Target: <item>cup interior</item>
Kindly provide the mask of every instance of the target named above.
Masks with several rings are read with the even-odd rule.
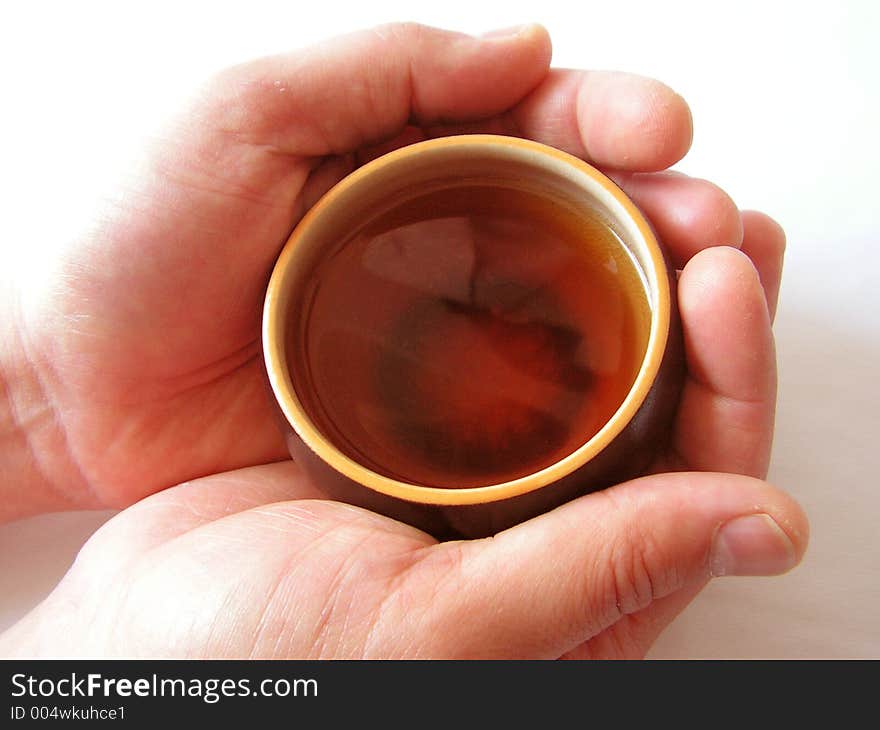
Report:
[[[382,493],[411,501],[432,504],[471,504],[498,500],[537,489],[565,476],[595,456],[619,434],[643,403],[659,368],[669,331],[670,293],[665,263],[654,233],[640,212],[613,182],[586,163],[557,150],[529,141],[484,134],[436,139],[399,149],[360,168],[328,192],[302,219],[282,251],[270,280],[264,309],[263,338],[264,355],[271,388],[291,429],[326,463],[354,481]],[[472,185],[498,185],[520,189],[599,220],[614,232],[636,268],[651,315],[645,353],[631,389],[608,421],[587,441],[551,465],[516,479],[472,487],[451,489],[411,483],[386,476],[342,452],[309,415],[291,377],[290,333],[293,319],[317,267],[360,227],[390,206],[403,206],[409,198],[434,190]]]

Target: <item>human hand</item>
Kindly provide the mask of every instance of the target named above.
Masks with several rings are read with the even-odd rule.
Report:
[[[682,473],[647,477],[591,494],[488,539],[439,543],[412,527],[353,506],[326,500],[289,460],[212,476],[156,494],[117,515],[88,541],[69,572],[48,599],[0,638],[0,655],[215,658],[642,658],[657,636],[713,576],[729,574],[772,574],[792,568],[804,551],[808,526],[799,508],[789,497],[757,480],[733,475]]]
[[[691,140],[691,118],[683,100],[658,82],[622,74],[548,69],[550,50],[546,33],[538,27],[482,40],[411,25],[398,25],[347,36],[306,51],[257,61],[221,73],[160,139],[132,180],[85,238],[71,244],[47,274],[44,295],[20,297],[8,305],[13,325],[0,349],[0,374],[10,403],[7,419],[0,401],[0,452],[4,466],[0,519],[58,509],[124,507],[153,492],[196,477],[286,458],[262,381],[259,339],[262,300],[271,267],[292,226],[323,192],[361,162],[395,146],[428,136],[467,131],[502,132],[539,139],[621,173],[620,181],[649,214],[680,266],[707,244],[740,246],[743,226],[733,202],[709,182],[666,176],[631,176],[631,171],[660,170],[683,156]],[[781,242],[762,220],[751,226],[744,248],[758,263]],[[700,267],[715,273],[749,264],[716,251]],[[748,335],[764,355],[756,366],[773,375],[762,327]],[[718,331],[708,312],[708,338]],[[778,276],[772,271],[767,290],[774,290]],[[769,441],[765,427],[756,440]]]
[[[619,74],[548,70],[549,45],[541,28],[480,40],[414,26],[394,26],[347,37],[308,52],[256,62],[222,74],[158,150],[137,186],[89,239],[66,252],[48,299],[20,313],[7,373],[31,388],[24,397],[6,383],[14,403],[39,404],[25,437],[34,460],[22,459],[41,487],[15,504],[19,513],[63,506],[123,506],[161,488],[204,475],[215,475],[158,494],[118,516],[87,545],[74,569],[47,602],[6,637],[7,645],[24,652],[237,655],[627,655],[643,653],[662,628],[713,573],[777,573],[794,565],[805,548],[807,525],[799,507],[781,493],[755,480],[719,473],[657,475],[590,495],[489,540],[438,545],[421,532],[352,507],[328,502],[287,463],[258,466],[285,456],[260,379],[259,314],[267,274],[292,225],[319,195],[359,163],[394,146],[437,134],[478,131],[520,134],[565,149],[609,170],[652,220],[682,272],[679,291],[689,371],[670,451],[656,467],[765,476],[772,432],[776,373],[770,324],[778,289],[783,240],[779,227],[759,213],[740,214],[727,196],[709,183],[670,173],[646,174],[677,162],[691,142],[690,115],[682,99],[655,81]]]

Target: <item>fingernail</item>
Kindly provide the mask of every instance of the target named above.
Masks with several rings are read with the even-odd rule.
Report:
[[[481,39],[500,39],[512,37],[527,33],[532,28],[534,24],[529,23],[490,31],[481,35]]]
[[[744,576],[757,576],[778,575],[791,569],[797,563],[794,547],[788,536],[768,514],[754,514],[733,519],[721,526],[715,535],[710,556],[710,571],[713,576],[735,575]]]

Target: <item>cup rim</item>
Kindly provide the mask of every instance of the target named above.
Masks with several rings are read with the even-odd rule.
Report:
[[[308,448],[333,469],[364,487],[389,496],[415,503],[452,506],[493,502],[525,494],[549,485],[570,474],[598,455],[624,430],[643,404],[660,369],[669,334],[671,314],[671,293],[664,256],[652,228],[638,208],[613,181],[591,165],[572,155],[535,141],[499,135],[472,134],[437,138],[399,148],[363,165],[331,188],[301,219],[283,247],[272,272],[264,301],[262,324],[262,340],[264,363],[270,386],[286,421]],[[457,488],[432,487],[404,482],[375,472],[352,459],[339,450],[314,425],[297,397],[286,367],[283,338],[275,337],[284,316],[281,305],[284,274],[292,262],[297,243],[312,222],[324,213],[344,191],[359,184],[375,170],[421,152],[452,147],[481,148],[505,146],[551,158],[571,165],[610,194],[639,232],[656,278],[656,295],[653,302],[648,344],[637,376],[626,397],[617,410],[598,432],[576,450],[543,469],[513,480],[482,486]]]

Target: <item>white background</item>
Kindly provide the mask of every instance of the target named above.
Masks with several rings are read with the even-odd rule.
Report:
[[[878,186],[880,113],[879,3],[867,2],[661,2],[516,0],[419,4],[415,2],[330,2],[94,3],[5,3],[0,38],[0,166],[1,252],[22,266],[40,260],[82,226],[142,138],[207,75],[233,62],[302,46],[335,34],[391,20],[412,20],[475,33],[528,21],[543,22],[554,39],[554,66],[624,69],[660,78],[684,95],[692,105],[696,130],[693,149],[677,169],[719,182],[742,207],[766,210],[782,222],[790,236],[777,330],[780,369],[778,424],[771,479],[797,496],[812,518],[812,543],[802,567],[779,579],[728,578],[714,582],[659,640],[651,657],[880,657],[880,492],[877,485],[880,468],[880,336],[877,284],[880,255]],[[46,515],[0,528],[0,628],[10,624],[51,589],[87,537],[110,513]]]

